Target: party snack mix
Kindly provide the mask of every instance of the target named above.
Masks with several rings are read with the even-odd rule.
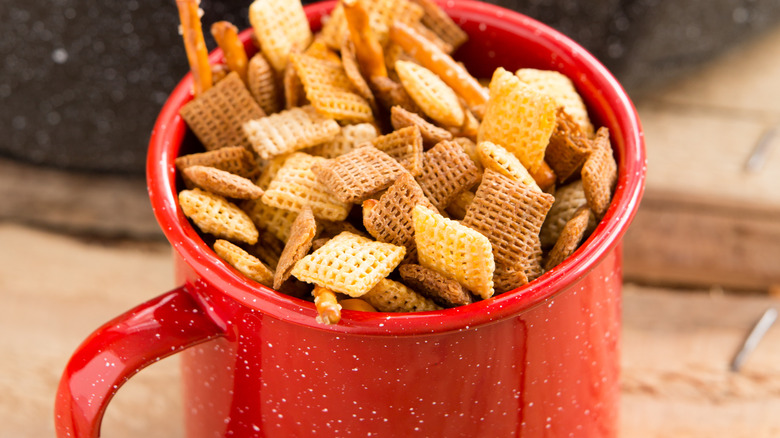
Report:
[[[194,80],[192,100],[181,108],[181,115],[203,145],[204,151],[178,157],[175,162],[186,187],[179,192],[180,207],[221,259],[249,279],[282,292],[309,290],[322,324],[338,324],[342,308],[362,311],[415,312],[467,305],[520,287],[554,268],[576,251],[608,209],[618,177],[607,128],[594,129],[582,100],[571,81],[559,72],[523,69],[513,73],[498,67],[486,88],[449,54],[469,38],[432,0],[341,0],[319,33],[312,33],[299,0],[254,0],[249,9],[257,53],[248,55],[230,22],[218,22],[210,29],[224,55],[224,63],[210,66],[200,24],[198,0],[177,0],[181,19],[181,30]]]

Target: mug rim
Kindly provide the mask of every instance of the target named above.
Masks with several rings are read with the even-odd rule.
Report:
[[[618,146],[618,180],[611,204],[601,221],[587,240],[567,259],[535,280],[519,288],[469,305],[434,311],[401,314],[376,312],[343,311],[340,323],[326,326],[315,321],[317,313],[313,303],[286,295],[248,279],[219,258],[198,234],[178,205],[175,159],[188,128],[179,114],[180,107],[191,99],[192,77],[190,72],[180,81],[163,106],[151,134],[147,160],[147,187],[154,214],[164,234],[178,255],[204,280],[232,299],[252,309],[282,320],[332,332],[390,336],[437,333],[471,328],[502,320],[526,311],[569,288],[597,265],[612,250],[617,246],[636,212],[644,190],[646,167],[644,136],[636,109],[624,89],[606,68],[592,55],[572,40],[546,25],[520,13],[494,5],[471,0],[449,1],[440,5],[456,19],[461,15],[480,18],[480,22],[495,28],[506,29],[545,44],[558,56],[559,65],[568,66],[581,74],[571,78],[588,106],[599,106],[608,117],[600,123],[609,127],[613,147]],[[304,5],[308,17],[320,17],[334,8],[335,0]],[[212,63],[222,60],[222,52],[218,48],[209,55]],[[250,33],[247,29],[242,35],[246,42]]]

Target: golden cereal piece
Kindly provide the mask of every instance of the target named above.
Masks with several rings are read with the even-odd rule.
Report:
[[[318,162],[326,160],[324,158],[316,157],[297,151],[289,156],[282,167],[278,171],[262,198],[262,202],[269,206],[297,212],[301,211],[306,205],[310,206],[315,217],[323,219],[336,221],[345,220],[352,205],[341,201],[332,194],[328,190],[323,184],[319,182],[312,171],[312,167]]]
[[[462,223],[486,236],[491,242],[497,272],[514,272],[521,271],[531,280],[533,275],[540,273],[541,249],[539,242],[539,232],[546,215],[553,203],[553,196],[534,189],[491,169],[486,169],[481,183]],[[512,289],[523,284],[516,284]]]
[[[229,74],[214,86],[183,106],[180,110],[180,114],[190,128],[208,151],[236,145],[248,147],[250,143],[241,126],[246,122],[266,115],[254,99],[239,76],[234,72]]]
[[[477,149],[481,162],[484,166],[516,180],[537,190],[541,191],[533,178],[519,160],[512,154],[500,145],[488,141],[484,141],[477,144]]]
[[[610,144],[608,127],[600,127],[593,141],[593,149],[583,166],[582,171],[583,190],[588,204],[598,219],[602,218],[610,204],[613,191],[617,181],[617,165]]]
[[[395,69],[404,87],[409,95],[428,117],[445,126],[452,126],[459,127],[463,124],[465,115],[457,95],[439,76],[424,67],[414,63],[405,61],[396,61]]]
[[[342,65],[331,61],[318,59],[305,54],[296,54],[291,56],[291,60],[303,84],[307,99],[318,112],[327,117],[344,122],[368,122],[373,120],[373,111],[368,101],[356,93],[354,88]]]
[[[405,249],[399,246],[378,242],[348,232],[344,232],[331,239],[321,247],[296,263],[291,274],[302,281],[315,284],[322,287],[354,297],[359,297],[365,294],[395,269],[405,255]]]
[[[516,156],[531,174],[542,165],[546,148],[555,125],[555,102],[548,96],[524,84],[514,75],[502,68],[497,68],[490,83],[490,95],[478,135],[478,142],[489,141],[501,145]]]
[[[185,216],[191,219],[201,231],[221,238],[253,244],[258,240],[258,232],[255,226],[246,213],[223,197],[196,188],[191,190],[184,190],[179,193],[179,203]]]
[[[366,145],[336,158],[318,161],[311,169],[318,181],[324,185],[336,198],[345,203],[357,203],[388,187],[401,175],[406,172],[405,168],[397,161],[385,153],[370,145]]]
[[[593,126],[588,116],[587,110],[581,97],[576,90],[573,83],[567,76],[555,71],[524,68],[516,71],[515,74],[522,82],[553,98],[557,107],[563,107],[568,114],[572,116],[573,120],[578,123],[583,133],[588,137],[592,136],[594,131]]]
[[[252,95],[266,114],[274,114],[282,109],[281,94],[277,79],[276,73],[262,52],[258,52],[250,60],[247,67],[247,85]]]
[[[258,259],[240,247],[226,240],[219,239],[214,242],[213,248],[217,255],[247,277],[255,281],[268,287],[272,287],[274,272]]]
[[[319,145],[308,148],[304,151],[309,154],[326,158],[335,158],[353,150],[358,146],[377,138],[377,130],[375,126],[369,123],[359,123],[361,124],[347,125],[342,127],[340,133],[330,140]]]
[[[398,282],[387,279],[382,279],[379,283],[361,298],[365,300],[380,312],[415,312],[441,310],[441,307],[428,298],[424,297],[408,287]]]
[[[284,282],[290,277],[293,266],[308,253],[317,230],[317,225],[311,210],[307,205],[297,216],[291,227],[288,239],[279,259],[273,279],[273,287],[278,290]]]
[[[302,7],[300,0],[254,0],[249,8],[249,20],[265,56],[277,72],[282,72],[286,67],[291,50],[293,46],[306,47],[311,43],[312,35],[308,21]]]
[[[421,173],[417,180],[425,194],[439,211],[443,211],[455,198],[459,193],[472,187],[480,181],[481,173],[477,167],[464,151],[460,145],[451,141],[443,141],[424,153],[423,168]]]
[[[448,278],[455,280],[469,290],[484,299],[491,297],[494,293],[493,282],[493,274],[495,266],[491,244],[488,238],[473,229],[439,215],[432,210],[421,205],[416,205],[413,210],[413,222],[418,253],[419,264],[436,271]]]
[[[391,109],[391,123],[394,129],[398,130],[410,126],[417,126],[420,131],[423,138],[424,147],[429,148],[442,141],[453,139],[452,133],[427,121],[419,115],[409,111],[400,106],[393,106]]]
[[[290,235],[290,230],[295,219],[298,215],[298,212],[279,208],[267,205],[260,199],[244,201],[240,206],[249,216],[257,228],[271,234],[282,242],[286,242]]]
[[[262,189],[254,184],[251,180],[213,167],[196,165],[185,168],[182,172],[189,180],[197,186],[205,190],[227,198],[244,199],[256,199],[261,197],[264,193]]]
[[[414,126],[410,126],[393,131],[394,132],[375,138],[371,142],[377,149],[387,154],[396,160],[414,176],[419,176],[422,171],[423,155],[423,139],[418,127]]]
[[[275,156],[295,151],[322,143],[330,140],[338,134],[341,128],[334,120],[322,116],[311,106],[294,108],[244,123],[243,128],[256,153],[263,159],[269,159]]]
[[[585,234],[589,223],[593,214],[589,208],[584,207],[579,209],[563,228],[555,245],[548,255],[545,265],[545,270],[550,270],[567,258],[577,249]]]

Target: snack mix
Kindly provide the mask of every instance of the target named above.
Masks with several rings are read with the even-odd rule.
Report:
[[[607,128],[594,128],[581,98],[569,78],[557,72],[522,68],[514,73],[498,67],[489,82],[476,79],[450,55],[469,38],[433,0],[340,0],[317,34],[311,31],[300,0],[255,0],[248,9],[253,32],[247,51],[232,23],[216,22],[210,30],[224,56],[222,64],[210,65],[201,25],[199,0],[177,0],[183,39],[193,77],[193,98],[179,112],[203,148],[175,159],[180,179],[179,203],[182,210],[221,259],[251,281],[315,303],[320,324],[338,324],[342,309],[387,312],[417,312],[467,305],[520,287],[554,268],[577,250],[607,211],[618,175]]]

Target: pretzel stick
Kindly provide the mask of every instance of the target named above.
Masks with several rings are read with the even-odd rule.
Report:
[[[220,21],[214,23],[211,27],[211,33],[218,45],[223,51],[225,62],[230,70],[236,72],[244,83],[247,83],[247,70],[248,60],[243,43],[239,40],[237,29],[234,25],[226,21]]]
[[[463,98],[472,110],[486,103],[489,97],[488,92],[465,68],[433,43],[426,39],[407,25],[396,21],[390,31],[390,39],[412,56],[423,66],[435,73],[459,95]]]
[[[200,15],[199,0],[176,0],[181,26],[181,32],[193,79],[193,96],[197,97],[212,86],[212,77],[211,68],[209,64],[207,49],[204,38],[200,20]]]
[[[314,296],[314,301],[318,314],[317,321],[326,324],[335,324],[339,322],[341,318],[341,307],[334,292],[326,288],[316,285],[312,291],[312,295]]]
[[[360,0],[343,0],[342,4],[351,39],[355,47],[355,54],[364,71],[365,77],[370,78],[376,76],[387,77],[387,70],[385,65],[383,49],[373,33],[368,13]]]

